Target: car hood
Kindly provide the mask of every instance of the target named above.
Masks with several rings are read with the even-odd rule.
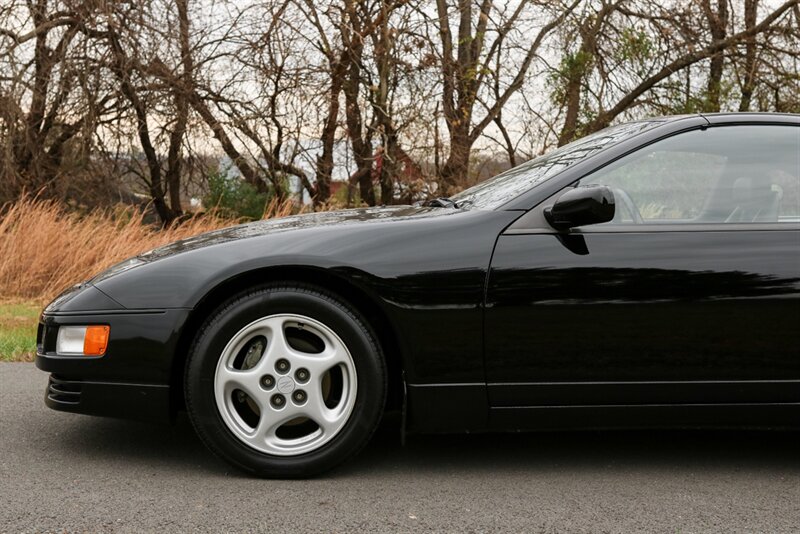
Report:
[[[428,271],[464,271],[488,265],[493,243],[500,231],[518,216],[519,212],[413,206],[382,207],[310,214],[244,224],[204,234],[162,247],[123,262],[92,279],[90,284],[126,309],[192,308],[214,287],[243,274],[274,267],[322,270],[355,280],[388,280],[404,274]]]
[[[152,261],[177,254],[227,242],[286,232],[324,227],[330,229],[355,225],[396,222],[417,219],[452,215],[461,211],[451,208],[412,206],[400,206],[361,208],[327,212],[319,212],[258,221],[234,226],[202,234],[172,243],[139,255],[139,260]]]

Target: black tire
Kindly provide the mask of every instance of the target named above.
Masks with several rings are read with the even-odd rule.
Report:
[[[184,378],[187,411],[197,434],[210,450],[232,465],[257,476],[271,478],[303,478],[313,476],[331,469],[351,458],[362,449],[376,429],[383,413],[387,391],[386,363],[376,337],[362,316],[350,305],[326,290],[305,284],[275,284],[264,286],[236,295],[218,308],[205,322],[196,335],[188,357]],[[337,334],[350,352],[357,373],[356,401],[345,424],[332,439],[315,450],[294,456],[270,455],[248,446],[227,427],[217,407],[214,391],[214,378],[218,362],[228,341],[246,325],[267,316],[286,313],[303,315],[323,323]]]

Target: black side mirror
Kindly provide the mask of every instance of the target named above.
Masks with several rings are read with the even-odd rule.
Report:
[[[545,209],[544,214],[549,224],[558,230],[565,230],[576,227],[607,222],[613,219],[615,212],[615,202],[614,195],[609,187],[597,185],[580,186],[569,190],[559,196],[552,206]]]

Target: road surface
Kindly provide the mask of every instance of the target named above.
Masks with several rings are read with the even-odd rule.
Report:
[[[54,412],[42,405],[47,376],[28,363],[1,363],[0,368],[0,532],[68,531],[155,532],[191,531],[264,532],[438,531],[511,532],[797,532],[800,528],[800,433],[678,432],[575,433],[478,436],[415,436],[402,448],[394,428],[385,426],[356,460],[323,478],[306,481],[267,481],[242,476],[205,450],[184,417],[174,426],[137,423]]]

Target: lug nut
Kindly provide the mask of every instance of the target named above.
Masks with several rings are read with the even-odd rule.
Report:
[[[274,407],[278,408],[282,408],[285,404],[285,400],[284,396],[280,394],[275,394],[277,395],[273,395],[271,399],[271,403]]]
[[[298,382],[305,382],[309,379],[310,375],[309,371],[305,368],[301,368],[296,371],[295,376]]]
[[[275,384],[275,380],[273,376],[270,375],[266,375],[261,378],[261,386],[265,389],[271,389]]]
[[[306,395],[304,391],[300,390],[296,390],[292,395],[293,399],[296,403],[301,403],[305,402],[306,398]]]
[[[285,359],[281,359],[276,362],[275,366],[277,371],[281,373],[285,373],[289,371],[290,367],[289,361]]]

